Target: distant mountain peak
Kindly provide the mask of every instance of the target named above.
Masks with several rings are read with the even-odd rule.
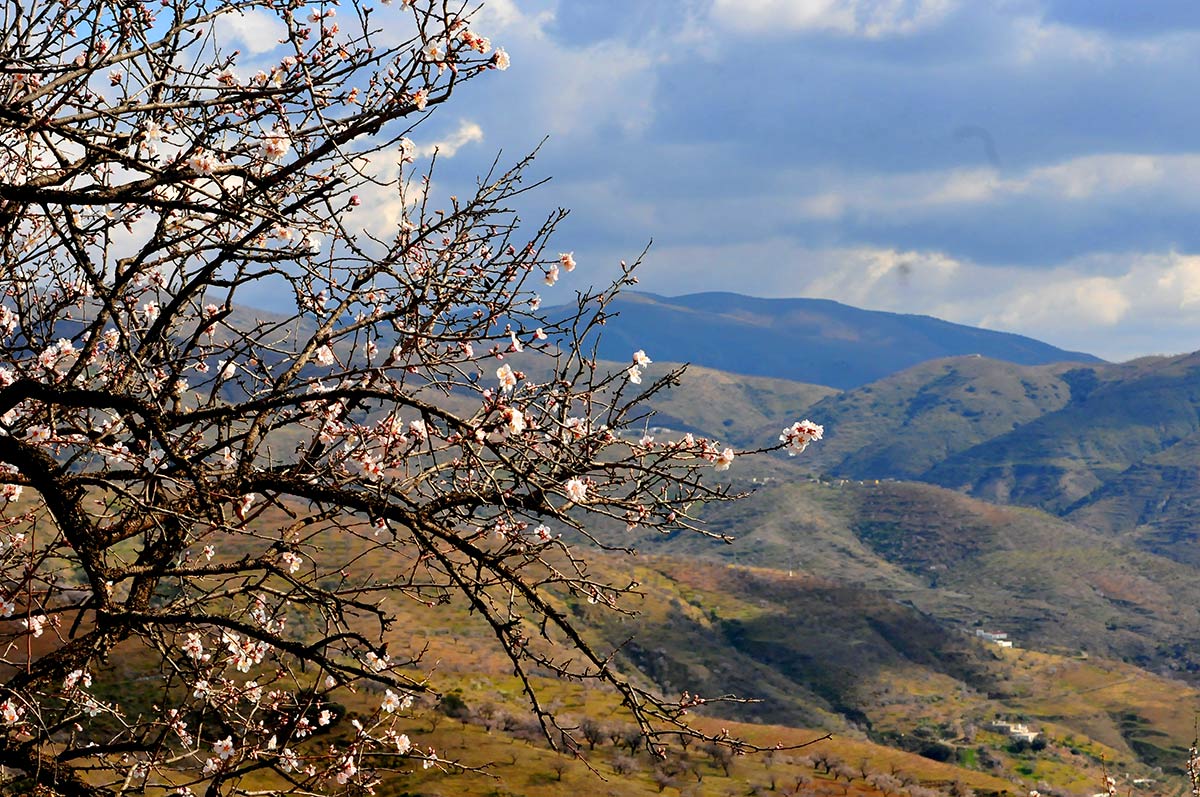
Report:
[[[846,389],[863,385],[928,360],[973,355],[1024,365],[1038,365],[1058,362],[1103,363],[1091,354],[1067,351],[1029,337],[957,324],[928,316],[865,310],[827,299],[762,298],[727,292],[707,292],[668,297],[650,293],[624,293],[609,306],[619,316],[606,324],[600,345],[600,356],[623,362],[634,349],[646,349],[655,359],[690,362],[739,374],[782,378]]]

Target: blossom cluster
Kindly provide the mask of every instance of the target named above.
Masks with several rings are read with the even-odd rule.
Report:
[[[488,176],[471,196],[440,196],[415,126],[465,80],[507,69],[511,60],[460,11],[426,0],[394,3],[383,38],[376,18],[315,2],[307,8],[234,0],[166,0],[161,6],[82,1],[49,6],[12,45],[22,68],[4,70],[10,114],[0,124],[2,182],[22,188],[6,201],[0,289],[0,644],[14,683],[0,701],[8,764],[37,778],[72,774],[80,789],[228,793],[268,766],[299,792],[363,793],[375,787],[380,759],[441,766],[437,752],[403,732],[429,686],[421,648],[395,625],[400,600],[436,614],[454,589],[496,628],[520,678],[545,669],[608,684],[636,707],[656,705],[608,665],[607,652],[585,648],[561,656],[560,640],[581,639],[549,594],[558,589],[616,609],[631,587],[607,582],[589,570],[580,538],[607,548],[606,523],[667,532],[696,526],[695,507],[729,497],[729,483],[709,484],[712,471],[727,471],[741,452],[692,433],[657,442],[646,432],[647,404],[672,378],[644,379],[653,361],[641,348],[611,374],[591,362],[586,349],[616,294],[635,280],[625,263],[614,285],[580,294],[578,310],[549,318],[541,292],[578,267],[575,254],[549,245],[561,212],[533,231],[519,229],[512,211],[527,188],[526,161]],[[245,12],[272,18],[287,34],[245,58],[226,45],[223,17]],[[820,428],[803,421],[780,440],[792,452],[820,437]],[[350,693],[374,704],[350,717],[337,704]],[[150,672],[123,686],[112,660]],[[132,688],[154,713],[122,706]],[[279,313],[246,309],[269,296]],[[345,744],[321,743],[333,728]]]
[[[824,427],[806,419],[795,423],[783,431],[779,438],[780,441],[785,447],[790,457],[804,451],[811,442],[822,440],[824,432]]]

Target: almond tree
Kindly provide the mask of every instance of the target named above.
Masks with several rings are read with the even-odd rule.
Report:
[[[436,198],[428,161],[407,137],[461,83],[508,67],[508,55],[473,28],[469,8],[441,1],[346,4],[284,0],[27,0],[4,4],[0,58],[0,701],[0,767],[15,780],[0,788],[73,795],[167,792],[210,794],[351,792],[371,785],[391,770],[438,763],[436,752],[399,733],[394,723],[431,684],[423,674],[420,652],[394,631],[392,605],[463,600],[492,628],[549,739],[563,738],[528,676],[532,667],[605,684],[619,696],[652,750],[688,729],[684,714],[700,698],[666,701],[627,682],[559,609],[556,596],[578,595],[622,612],[633,586],[590,576],[585,555],[605,545],[605,524],[664,530],[695,527],[694,506],[731,493],[701,477],[729,467],[736,453],[699,438],[655,442],[637,432],[647,398],[677,378],[677,371],[642,386],[643,352],[618,369],[598,370],[581,343],[604,320],[606,303],[633,278],[630,266],[610,288],[580,295],[565,318],[545,318],[538,291],[576,263],[547,245],[561,212],[522,232],[509,208],[523,191],[525,162],[486,173],[470,196]],[[339,747],[320,741],[344,689],[373,687],[377,706]],[[804,421],[784,431],[779,445],[799,452],[821,429]],[[249,25],[276,38],[239,55],[232,33]],[[115,660],[145,676],[123,685],[107,674]],[[247,310],[268,296],[272,313]]]

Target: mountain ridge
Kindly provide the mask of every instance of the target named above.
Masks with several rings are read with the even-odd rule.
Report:
[[[1103,363],[1102,359],[1086,353],[1068,351],[1025,336],[957,324],[929,316],[862,309],[827,299],[767,299],[726,292],[708,292],[669,297],[651,293],[627,292],[611,302],[606,311],[610,317],[598,342],[600,358],[625,361],[633,350],[644,349],[658,359],[692,363],[739,374],[774,377],[844,389],[858,387],[925,361],[951,356],[975,355],[1026,365],[1062,362]]]

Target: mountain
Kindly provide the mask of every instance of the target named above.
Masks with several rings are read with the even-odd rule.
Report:
[[[1071,383],[1071,400],[1061,408],[949,458],[929,470],[924,479],[995,500],[1034,505],[1062,513],[1141,460],[1161,452],[1200,429],[1200,354],[1169,358],[1149,358],[1132,364],[1083,368],[1063,374]]]
[[[1168,357],[1149,357],[1122,364],[1073,363],[1027,366],[975,357],[959,357],[926,362],[860,387],[821,398],[804,412],[826,427],[826,439],[803,457],[808,470],[846,479],[907,479],[937,484],[997,503],[1038,507],[1094,529],[1135,539],[1144,549],[1200,566],[1200,555],[1195,552],[1200,516],[1200,353]],[[756,440],[767,441],[770,428],[764,423]]]
[[[1116,533],[1132,530],[1132,536],[1147,550],[1166,555],[1200,567],[1200,551],[1196,548],[1200,537],[1200,433],[1195,433],[1166,449],[1139,461],[1114,478],[1107,481],[1071,508],[1066,517],[1077,523]]]
[[[1067,361],[1093,363],[1102,362],[1090,354],[1066,351],[1027,337],[955,324],[930,317],[863,310],[824,299],[759,299],[732,293],[703,293],[674,297],[632,292],[623,294],[608,306],[616,316],[606,323],[599,341],[599,357],[625,363],[635,349],[644,349],[655,359],[690,362],[738,374],[776,377],[846,389],[863,385],[928,360],[959,355],[976,355],[1018,364],[1033,365]]]
[[[812,468],[851,478],[918,478],[949,457],[965,451],[1066,406],[1072,398],[1070,379],[1063,376],[1080,366],[1069,364],[1025,366],[979,357],[957,357],[926,362],[858,388],[825,398],[807,410],[813,419],[826,426],[826,440],[806,453]]]

